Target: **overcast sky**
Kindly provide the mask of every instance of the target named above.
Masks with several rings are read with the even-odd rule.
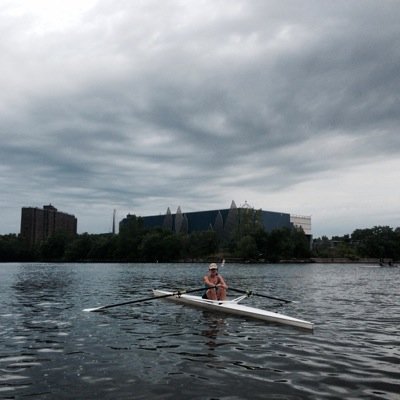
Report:
[[[131,0],[34,0],[0,0],[0,234],[19,233],[21,207],[41,207],[48,203],[78,218],[78,232],[98,233],[111,231],[113,210],[117,209],[117,222],[128,213],[144,216],[165,213],[168,206],[174,214],[179,205],[184,212],[229,208],[233,199],[238,206],[246,202],[258,209],[312,216],[312,229],[315,237],[351,233],[356,229],[379,225],[400,226],[400,1],[336,0],[295,1],[243,0]]]

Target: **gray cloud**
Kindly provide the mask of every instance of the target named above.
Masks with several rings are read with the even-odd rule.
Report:
[[[313,215],[315,234],[348,233],[356,228],[370,224],[400,225],[398,207],[383,200],[364,204],[361,195],[374,197],[370,181],[380,180],[380,189],[400,196],[394,182],[384,184],[380,174],[390,175],[399,162],[400,142],[398,133],[400,80],[399,76],[400,50],[398,46],[400,6],[394,1],[310,1],[306,3],[271,1],[229,1],[179,2],[170,0],[162,3],[110,1],[67,3],[63,15],[53,15],[25,6],[15,7],[12,2],[1,6],[0,21],[0,83],[3,89],[0,95],[0,151],[2,233],[18,232],[20,207],[50,203],[77,216],[80,231],[100,232],[109,229],[112,209],[117,208],[122,218],[127,211],[143,215],[160,213],[181,205],[184,211],[229,207],[232,198],[239,204],[247,200],[258,208]],[[351,181],[346,198],[354,207],[341,208],[343,197],[336,192],[342,180]],[[50,4],[47,9],[57,14],[55,6]]]

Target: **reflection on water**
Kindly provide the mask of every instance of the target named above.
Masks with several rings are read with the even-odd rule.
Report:
[[[199,287],[206,265],[120,264],[2,264],[0,269],[0,398],[9,399],[31,398],[44,399],[64,398],[79,399],[165,399],[174,398],[209,399],[213,398],[230,399],[335,399],[339,398],[398,399],[400,375],[398,369],[400,358],[398,328],[400,324],[399,274],[397,269],[373,269],[350,265],[275,265],[226,265],[223,272],[226,279],[232,286],[299,301],[284,306],[259,298],[245,299],[246,303],[314,321],[316,328],[313,334],[282,326],[204,311],[160,299],[130,306],[118,307],[99,313],[84,313],[82,309],[150,296],[152,288]]]
[[[23,264],[19,266],[18,271],[15,275],[15,283],[11,286],[18,293],[29,298],[31,296],[37,299],[43,296],[61,295],[66,292],[73,279],[73,271],[70,269],[53,266],[46,264]]]
[[[202,314],[203,314],[204,321],[207,321],[206,327],[201,331],[201,335],[206,338],[206,344],[210,350],[214,350],[217,346],[223,345],[223,343],[218,343],[218,335],[222,336],[224,331],[225,325],[225,321],[224,317],[217,316],[213,313],[208,312],[203,310]]]

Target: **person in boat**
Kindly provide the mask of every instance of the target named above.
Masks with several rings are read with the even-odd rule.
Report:
[[[218,265],[212,262],[209,266],[208,274],[204,276],[203,280],[206,287],[206,291],[202,298],[213,300],[226,300],[226,294],[228,287],[224,279],[218,272]]]

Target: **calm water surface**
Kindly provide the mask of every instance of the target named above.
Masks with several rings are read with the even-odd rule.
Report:
[[[207,268],[206,264],[0,264],[0,399],[322,399],[400,399],[400,295],[400,268],[377,268],[359,265],[226,265],[221,271],[231,286],[298,301],[282,306],[271,300],[255,297],[245,300],[245,304],[273,310],[315,322],[315,331],[311,333],[288,327],[203,311],[162,300],[114,308],[98,313],[82,312],[84,308],[121,302],[149,296],[152,288],[198,288]]]

